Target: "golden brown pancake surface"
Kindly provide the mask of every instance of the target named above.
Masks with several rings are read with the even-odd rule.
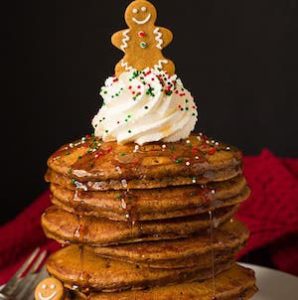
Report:
[[[221,169],[233,168],[241,165],[241,161],[242,157],[241,152],[237,149],[213,143],[204,136],[198,136],[192,135],[188,139],[173,143],[152,143],[142,146],[132,144],[120,145],[115,142],[103,142],[95,137],[89,137],[79,141],[63,146],[54,154],[49,158],[48,163],[49,168],[60,174],[74,178],[82,182],[91,181],[121,180],[124,178],[127,180],[149,178],[158,179],[166,177],[175,177],[183,174],[190,177],[199,175],[208,172],[216,172]]]
[[[135,242],[149,240],[154,240],[175,239],[185,237],[197,233],[202,230],[210,228],[211,225],[209,213],[191,217],[157,221],[138,222],[134,225],[129,222],[116,222],[105,219],[90,217],[80,217],[72,214],[53,206],[46,210],[42,217],[42,226],[47,236],[63,243],[68,242],[88,244],[93,246]],[[232,206],[230,207],[216,209],[213,213],[213,220],[212,224],[217,226],[229,220],[237,210],[239,206]]]
[[[247,228],[238,221],[232,220],[218,228],[213,230],[212,237],[210,232],[185,239],[155,242],[146,242],[135,244],[131,244],[107,247],[95,247],[94,252],[100,256],[137,264],[143,264],[152,268],[185,268],[194,266],[203,265],[205,261],[210,261],[211,255],[224,257],[225,256],[234,257],[236,252],[240,250],[247,240],[249,235]]]
[[[78,213],[89,216],[102,217],[117,221],[123,221],[127,220],[127,213],[140,221],[166,219],[194,215],[205,212],[212,207],[223,207],[238,204],[247,199],[249,195],[249,191],[244,178],[242,176],[228,181],[200,186],[192,186],[165,188],[163,189],[143,190],[114,191],[98,192],[71,191],[58,185],[51,184],[51,190],[54,196],[52,200],[53,204],[71,213]]]
[[[244,299],[242,300],[250,299],[257,291],[254,273],[252,270],[242,267],[238,265],[234,265],[231,269],[227,270],[216,276],[215,280],[211,279],[201,282],[184,283],[161,287],[158,287],[147,290],[132,291],[128,291],[117,293],[92,293],[88,296],[83,295],[72,298],[78,300],[84,299],[89,300],[166,300],[215,300],[233,300]]]
[[[183,282],[191,280],[204,280],[209,278],[229,268],[233,262],[230,259],[224,260],[219,257],[218,258],[210,259],[207,268],[202,269],[198,267],[196,268],[174,269],[153,269],[146,267],[103,258],[99,257],[93,252],[91,248],[82,248],[73,245],[60,250],[51,256],[47,263],[47,268],[50,274],[66,284],[79,286],[81,288],[88,287],[92,290],[109,292],[133,289],[145,288]],[[213,269],[213,262],[215,265]]]

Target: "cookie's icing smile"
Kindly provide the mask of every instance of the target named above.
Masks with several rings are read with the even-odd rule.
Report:
[[[38,294],[40,300],[51,300],[56,296],[57,292],[55,290],[51,295],[47,296],[43,296],[41,292]]]
[[[132,19],[136,24],[141,25],[146,24],[151,18],[151,13],[149,13],[145,19],[141,20],[139,20],[134,17]]]

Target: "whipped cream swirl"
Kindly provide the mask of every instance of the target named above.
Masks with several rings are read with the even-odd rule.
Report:
[[[95,136],[102,138],[105,141],[116,141],[121,144],[132,142],[142,145],[146,143],[159,141],[172,142],[187,138],[194,129],[198,117],[197,109],[194,100],[189,91],[184,88],[181,80],[177,78],[177,75],[170,76],[163,71],[149,69],[140,72],[134,70],[122,73],[119,77],[111,77],[107,79],[105,84],[100,93],[104,100],[104,102],[97,115],[93,119],[92,124],[95,130]]]

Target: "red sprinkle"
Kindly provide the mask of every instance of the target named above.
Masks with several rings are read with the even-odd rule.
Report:
[[[210,150],[208,152],[209,155],[214,155],[216,152],[217,151],[216,148],[210,148]]]

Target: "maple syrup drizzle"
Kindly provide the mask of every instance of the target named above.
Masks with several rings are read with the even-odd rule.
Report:
[[[212,300],[216,300],[216,291],[215,272],[215,254],[213,244],[214,246],[214,220],[213,211],[211,210],[209,210],[209,215],[210,229],[209,227],[210,234],[211,252],[211,259],[212,277],[212,289],[213,293]]]

